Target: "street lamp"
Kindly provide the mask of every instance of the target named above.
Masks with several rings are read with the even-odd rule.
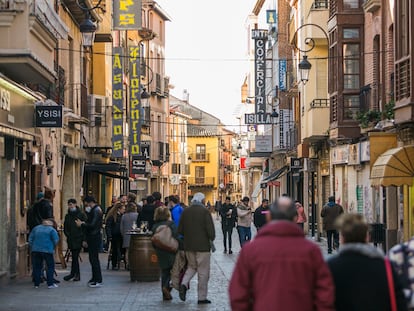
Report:
[[[312,66],[310,62],[308,61],[306,53],[310,52],[315,48],[316,44],[314,39],[310,37],[306,37],[304,40],[305,45],[309,48],[302,49],[298,47],[297,36],[300,30],[305,27],[311,27],[313,26],[317,28],[322,32],[326,39],[329,44],[329,39],[328,35],[324,29],[320,26],[316,24],[311,23],[307,23],[300,26],[295,32],[293,38],[293,44],[295,49],[303,53],[304,53],[302,60],[298,66],[300,73],[300,78],[302,83],[305,84],[309,81],[309,73]]]
[[[85,20],[79,25],[80,31],[82,35],[82,43],[83,47],[88,48],[92,47],[93,43],[94,43],[95,35],[97,28],[96,24],[91,20],[91,17],[90,12],[100,7],[101,9],[100,4],[103,0],[99,0],[96,5],[95,4],[92,8],[88,8],[84,0],[81,5],[80,1],[76,1],[76,3],[81,10],[85,12]]]

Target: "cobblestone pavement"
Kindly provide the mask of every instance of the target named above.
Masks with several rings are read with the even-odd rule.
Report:
[[[129,271],[124,270],[114,271],[106,269],[107,254],[100,254],[103,276],[103,288],[88,288],[86,283],[90,279],[91,273],[87,253],[81,253],[81,282],[65,282],[62,277],[68,274],[69,268],[62,270],[60,264],[56,264],[57,278],[62,281],[57,289],[48,289],[44,283],[38,289],[34,288],[29,277],[13,281],[7,286],[0,287],[0,310],[15,311],[39,310],[80,311],[86,310],[91,311],[97,310],[101,311],[158,310],[167,310],[171,311],[180,310],[230,310],[227,288],[237,256],[240,250],[237,232],[233,230],[233,255],[223,254],[223,243],[220,225],[219,221],[215,220],[217,237],[215,243],[217,249],[211,258],[211,272],[208,297],[213,303],[209,305],[197,305],[197,274],[190,283],[190,289],[187,293],[187,299],[185,303],[179,299],[177,291],[173,290],[173,301],[163,302],[159,282],[130,282]],[[253,229],[253,237],[256,230]],[[322,248],[325,255],[327,252]]]

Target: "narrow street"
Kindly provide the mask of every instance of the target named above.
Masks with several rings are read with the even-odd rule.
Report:
[[[173,290],[173,301],[163,302],[159,282],[130,282],[129,272],[123,269],[116,271],[106,269],[108,255],[104,253],[100,255],[103,277],[103,287],[95,289],[87,287],[87,282],[90,277],[90,268],[87,253],[81,253],[81,282],[63,282],[63,276],[67,275],[70,268],[62,269],[60,264],[56,264],[57,277],[61,282],[57,289],[48,289],[44,282],[38,289],[34,288],[29,277],[13,281],[9,286],[0,288],[0,310],[9,311],[46,310],[73,311],[91,311],[95,310],[104,311],[159,310],[179,311],[183,310],[230,310],[227,288],[240,248],[236,231],[233,231],[233,255],[223,254],[223,246],[220,222],[215,220],[217,238],[215,242],[216,252],[212,254],[211,267],[211,273],[209,285],[209,299],[213,301],[211,305],[197,305],[197,275],[191,282],[190,289],[187,293],[187,299],[185,303],[179,299],[177,291]],[[327,250],[323,250],[325,257]],[[257,232],[253,228],[254,235]]]

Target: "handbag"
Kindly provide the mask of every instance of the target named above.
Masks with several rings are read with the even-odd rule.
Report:
[[[390,261],[386,257],[385,262],[385,264],[389,291],[390,301],[391,307],[391,311],[397,311],[396,299],[394,287],[394,282],[392,273],[392,269]]]
[[[161,226],[157,227],[152,237],[151,236],[151,240],[154,246],[160,249],[173,253],[177,252],[178,248],[178,241],[173,237],[171,228],[167,225],[159,225]]]

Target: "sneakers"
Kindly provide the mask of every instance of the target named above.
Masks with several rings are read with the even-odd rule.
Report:
[[[80,275],[75,275],[75,277],[73,279],[74,283],[76,281],[80,281]]]
[[[223,253],[226,254],[227,253],[227,249],[224,249]]]
[[[230,249],[228,253],[229,254],[233,254],[233,251]]]
[[[34,285],[34,288],[37,289],[40,287],[38,285]]]
[[[167,287],[162,287],[163,300],[172,300],[172,297],[170,291]]]
[[[55,283],[53,283],[53,284],[48,286],[48,289],[52,289],[60,287]]]
[[[93,288],[95,288],[102,287],[102,283],[100,282],[90,282],[89,284],[88,282],[88,287]]]
[[[206,299],[202,300],[198,300],[198,304],[209,304],[212,302],[210,300]]]
[[[181,284],[179,288],[179,298],[183,301],[187,300],[186,299],[186,296],[187,288],[184,284]]]

